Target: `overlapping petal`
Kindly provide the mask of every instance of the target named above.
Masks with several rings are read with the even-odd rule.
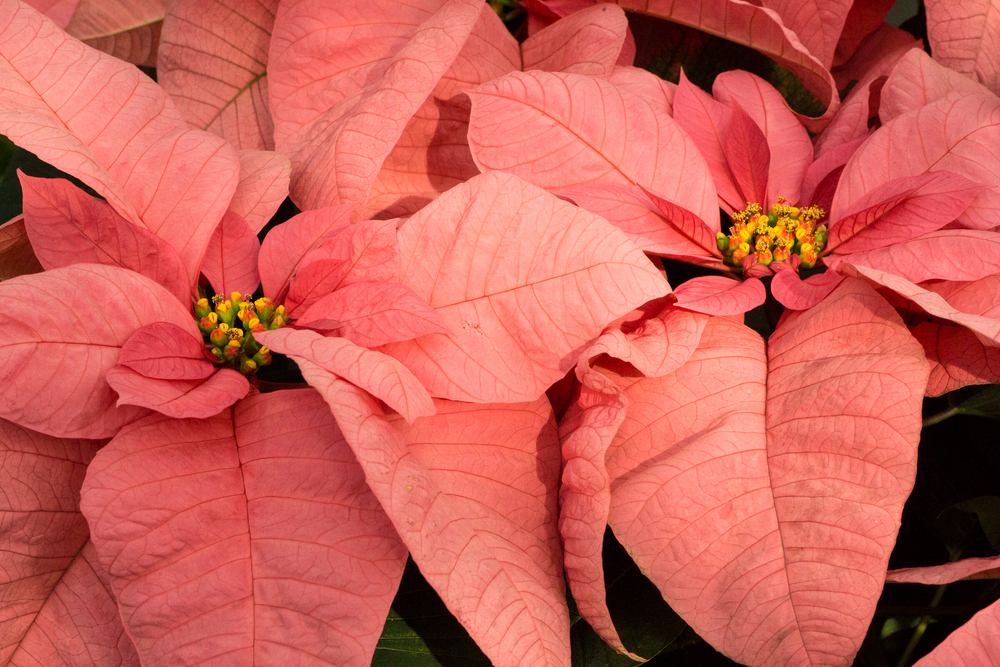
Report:
[[[512,402],[535,399],[576,364],[579,353],[612,321],[645,302],[668,293],[669,285],[637,248],[607,222],[513,176],[491,171],[447,192],[407,221],[399,231],[401,281],[439,313],[452,333],[427,335],[416,340],[384,346],[382,350],[405,363],[434,396],[481,402]]]
[[[146,412],[134,407],[115,408],[117,397],[103,377],[117,362],[121,346],[136,329],[157,322],[173,322],[200,339],[200,333],[188,309],[164,288],[134,272],[111,266],[81,264],[0,282],[0,298],[6,311],[0,326],[0,416],[29,428],[58,436],[102,438],[114,435],[122,426]]]
[[[364,480],[364,476],[320,396],[310,389],[258,395],[211,419],[177,420],[156,414],[125,429],[102,450],[89,469],[81,500],[102,565],[108,569],[122,615],[144,664],[197,663],[220,658],[240,664],[263,660],[277,664],[368,665],[405,564],[406,552]]]

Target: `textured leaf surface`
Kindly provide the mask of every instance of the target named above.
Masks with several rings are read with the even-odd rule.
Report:
[[[512,176],[492,171],[448,192],[406,222],[398,234],[401,267],[400,280],[441,315],[452,334],[436,334],[381,348],[408,366],[433,395],[477,402],[510,402],[535,399],[576,364],[577,356],[611,321],[647,301],[669,293],[669,286],[648,260],[617,230],[601,219]]]
[[[239,151],[240,171],[240,180],[228,209],[243,217],[256,234],[261,231],[287,196],[291,169],[289,159],[281,153],[245,149]]]
[[[1000,345],[1000,318],[980,315],[954,306],[935,292],[913,283],[900,276],[863,265],[854,265],[844,261],[838,268],[841,272],[859,275],[888,288],[907,299],[912,301],[929,314],[946,319],[966,327],[976,333],[980,340],[990,345]]]
[[[764,0],[761,5],[773,10],[790,30],[801,39],[803,44],[814,57],[827,68],[831,66],[836,48],[853,2],[852,0],[836,0],[832,2],[824,2],[820,0],[807,0],[803,2],[794,0]]]
[[[46,602],[87,540],[88,534],[86,522],[79,511],[78,495],[86,469],[101,443],[96,441],[60,439],[30,431],[5,420],[0,420],[0,526],[0,598],[4,601],[0,617],[0,664],[21,664],[10,660],[19,656],[19,647],[29,648],[35,643],[26,636],[39,633],[36,622]]]
[[[0,225],[0,280],[6,280],[15,276],[41,272],[43,268],[35,255],[26,231],[23,216],[18,217]]]
[[[50,269],[81,263],[98,263],[125,268],[140,274],[165,287],[183,304],[191,300],[191,284],[181,258],[166,241],[123,218],[107,203],[91,197],[64,179],[43,179],[21,175],[26,229],[37,257],[45,268]]]
[[[600,4],[573,13],[528,37],[521,46],[522,67],[524,71],[537,70],[570,72],[607,79],[611,76],[614,67],[625,41],[628,24],[624,11],[614,5]]]
[[[398,361],[379,352],[363,348],[344,338],[326,338],[313,331],[305,330],[280,329],[255,334],[255,340],[275,351],[290,357],[298,364],[305,378],[330,401],[329,391],[324,388],[340,377],[380,399],[411,422],[418,417],[434,415],[434,405],[426,390],[414,376]]]
[[[1000,602],[995,602],[975,615],[971,620],[954,632],[933,650],[916,663],[914,667],[996,667],[1000,662],[994,649],[1000,639]]]
[[[969,578],[973,579],[980,575],[988,575],[1000,571],[1000,557],[983,557],[981,558],[968,558],[942,565],[937,566],[905,568],[888,571],[886,581],[896,583],[918,583],[932,585],[942,585]]]
[[[831,220],[837,220],[868,192],[894,179],[916,176],[928,171],[949,171],[991,188],[979,194],[958,220],[961,224],[977,229],[989,229],[994,226],[1000,206],[1000,163],[996,150],[1000,143],[1000,100],[994,96],[969,95],[959,98],[944,98],[898,117],[889,122],[871,136],[846,165],[832,205]]]
[[[97,438],[113,436],[122,426],[145,412],[132,407],[115,409],[116,396],[104,379],[105,372],[117,362],[121,346],[137,328],[160,321],[176,323],[195,337],[201,337],[189,310],[164,288],[135,273],[115,267],[90,264],[54,269],[40,274],[16,278],[0,283],[0,298],[8,314],[0,325],[0,417],[56,436]]]
[[[494,11],[482,11],[463,47],[428,97],[409,121],[382,166],[372,190],[364,217],[379,218],[410,215],[447,190],[479,173],[470,153],[467,141],[470,102],[463,91],[521,68],[520,46]]]
[[[1000,347],[984,344],[973,331],[965,328],[925,322],[919,324],[910,331],[923,346],[930,365],[930,378],[926,392],[927,396],[937,396],[970,385],[1000,382]]]
[[[727,128],[730,121],[731,109],[695,86],[688,80],[682,71],[674,100],[673,115],[677,122],[690,136],[707,163],[722,207],[729,213],[742,210],[746,203],[736,185],[729,167],[724,148]]]
[[[136,68],[90,48],[69,37],[31,9],[12,0],[0,3],[0,53],[6,60],[0,67],[0,89],[3,93],[4,109],[0,113],[0,132],[54,166],[83,180],[113,205],[124,217],[143,225],[172,245],[180,253],[192,284],[211,233],[227,207],[237,184],[239,166],[235,151],[219,137],[189,129],[165,93]]]
[[[157,64],[157,80],[178,104],[192,126],[218,134],[239,149],[274,150],[273,125],[268,106],[267,69],[268,51],[278,0],[264,0],[248,3],[219,0],[176,0],[168,5],[164,19]]]
[[[880,77],[889,75],[900,58],[913,49],[922,49],[922,43],[906,32],[883,23],[876,31],[864,38],[856,52],[843,68],[850,73],[845,75],[847,79],[857,79],[857,83],[844,100],[836,115],[815,141],[817,158],[840,145],[865,136],[869,133],[868,123],[870,114],[869,97],[871,83]],[[871,3],[855,3],[854,7],[871,5]]]
[[[705,639],[729,656],[748,665],[849,665],[860,645],[875,608],[904,502],[914,481],[921,401],[928,371],[921,352],[891,307],[862,281],[850,281],[810,312],[787,314],[765,348],[758,335],[727,318],[712,318],[703,335],[701,345],[685,366],[667,377],[622,381],[632,406],[607,455],[612,493],[610,523],[618,537],[672,605]]]
[[[332,5],[316,0],[283,3],[276,17],[269,56],[269,86],[277,149],[290,155],[292,164],[291,197],[302,209],[313,209],[345,202],[356,206],[359,218],[381,167],[406,126],[456,58],[484,7],[474,0],[449,0],[443,4],[422,0],[404,4],[390,0]]]
[[[92,47],[118,58],[142,66],[155,67],[161,27],[167,2],[163,0],[80,0],[69,24],[65,26],[67,33]]]
[[[122,347],[118,362],[149,378],[192,380],[206,378],[214,372],[214,365],[205,358],[205,347],[201,338],[195,338],[186,330],[171,322],[155,322],[139,329],[131,335]]]
[[[108,384],[119,396],[117,404],[144,407],[174,418],[207,418],[219,413],[247,395],[250,386],[246,378],[237,371],[225,368],[219,370],[207,377],[193,380],[150,378],[122,365],[117,365],[106,371],[105,378]]]
[[[226,211],[209,241],[201,270],[212,285],[217,294],[230,294],[235,291],[251,295],[260,283],[258,264],[260,245],[256,234],[242,217],[231,211]]]
[[[884,122],[944,97],[950,93],[965,94],[991,94],[989,89],[965,76],[938,63],[920,49],[915,49],[906,52],[893,69],[882,91],[879,112],[880,119]]]
[[[581,357],[576,367],[577,378],[584,383],[593,362],[604,354],[632,365],[638,371],[648,377],[659,377],[675,370],[685,363],[697,346],[708,318],[704,315],[669,306],[657,314],[643,321],[635,328],[627,333],[618,328],[611,328],[602,334]]]
[[[25,0],[25,4],[30,5],[38,11],[45,14],[57,24],[60,28],[65,28],[71,19],[72,15],[81,0]]]
[[[122,624],[117,604],[110,591],[111,587],[107,573],[100,564],[93,544],[88,541],[65,571],[35,619],[17,650],[10,658],[10,667],[64,666],[69,667],[140,667],[138,655]]]
[[[590,202],[581,191],[583,185],[638,185],[694,213],[713,226],[718,218],[718,204],[708,169],[693,143],[663,108],[654,109],[646,100],[605,81],[581,75],[532,71],[512,74],[469,91],[473,105],[468,141],[479,168],[506,171],[554,192],[574,188],[574,201],[583,208],[589,208],[613,221],[638,219],[655,214],[626,200],[613,207]]]
[[[371,348],[390,343],[408,340],[434,333],[446,334],[450,331],[441,316],[408,288],[396,283],[372,283],[360,282],[349,285],[320,299],[303,313],[295,324],[324,331],[328,335],[333,332],[360,346]]]
[[[288,293],[285,303],[291,316],[296,317],[325,295],[345,285],[360,282],[396,282],[399,274],[399,252],[396,237],[396,220],[384,221],[367,221],[347,227],[306,255]]]
[[[650,14],[701,30],[750,47],[763,53],[791,70],[828,108],[820,119],[802,118],[803,123],[814,132],[820,131],[833,116],[839,105],[835,83],[826,66],[809,50],[772,9],[737,0],[711,0],[699,3],[675,2],[671,0],[618,0],[617,4],[626,9]]]
[[[808,167],[812,161],[812,145],[807,132],[779,92],[764,80],[748,72],[734,71],[720,74],[713,84],[713,93],[716,99],[732,108],[739,106],[750,118],[764,136],[770,155],[766,165],[767,199],[747,199],[769,206],[781,195],[793,202],[800,202],[800,186]],[[727,155],[730,132],[726,133]],[[735,176],[738,172],[735,166],[731,164]]]
[[[927,23],[927,36],[935,59],[942,64],[983,84],[995,93],[1000,93],[1000,18],[1000,5],[994,0],[965,0],[958,2],[946,2],[942,0],[930,0],[926,3]]]
[[[257,395],[215,417],[202,420],[176,420],[156,415],[128,427],[103,449],[89,469],[81,500],[102,563],[109,571],[122,614],[144,664],[232,664],[368,665],[407,556],[325,405],[313,390],[296,390]]]
[[[559,475],[559,444],[552,409],[544,398],[529,404],[497,406],[436,402],[437,414],[406,426],[401,419],[386,419],[376,402],[368,395],[343,381],[333,380],[326,398],[365,472],[366,478],[424,575],[496,667],[569,665],[569,619],[564,597],[565,585],[561,570],[562,554],[556,523]]]
[[[713,315],[741,315],[764,303],[766,296],[766,289],[759,279],[749,278],[743,281],[738,281],[720,276],[702,276],[687,281],[680,285],[674,293],[677,297],[677,305],[691,311]]]
[[[772,293],[779,302],[786,307],[795,310],[806,310],[815,306],[830,294],[843,279],[843,276],[834,271],[828,271],[801,279],[797,271],[779,271],[773,278],[770,285]]]
[[[934,231],[916,238],[889,246],[842,256],[842,260],[855,265],[863,265],[900,276],[913,283],[935,280],[974,281],[1000,272],[1000,235],[993,232],[957,229]],[[837,263],[830,258],[829,265],[836,267]]]
[[[273,299],[284,299],[290,282],[306,255],[349,225],[352,208],[349,204],[300,213],[269,231],[261,245],[259,257],[259,271],[264,294]]]
[[[865,194],[843,217],[831,225],[827,251],[836,250],[840,254],[871,250],[910,240],[923,234],[937,230],[958,217],[984,187],[956,174],[940,171],[890,181]]]
[[[730,122],[726,129],[725,151],[730,171],[744,202],[767,202],[768,172],[771,156],[766,139],[762,131],[740,106],[737,104],[732,106]]]

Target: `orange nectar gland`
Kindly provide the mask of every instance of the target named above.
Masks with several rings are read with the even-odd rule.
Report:
[[[825,217],[825,212],[815,205],[802,209],[787,205],[785,197],[779,197],[777,202],[766,215],[759,204],[748,202],[745,210],[732,214],[733,224],[728,236],[720,231],[717,235],[717,246],[723,253],[724,261],[729,265],[740,266],[744,259],[754,253],[760,265],[767,266],[774,261],[786,261],[793,255],[798,255],[801,259],[800,267],[806,269],[813,268],[828,238],[827,226],[817,223]]]
[[[253,301],[251,296],[233,292],[228,300],[224,295],[216,295],[211,302],[206,298],[199,299],[194,306],[194,315],[198,320],[207,352],[216,364],[237,370],[248,377],[256,373],[259,368],[270,364],[272,360],[270,350],[254,341],[253,333],[281,328],[287,323],[284,306],[275,306],[269,299],[263,298]]]

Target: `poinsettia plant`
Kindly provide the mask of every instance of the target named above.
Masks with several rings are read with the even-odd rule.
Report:
[[[126,13],[98,0],[51,3],[0,0],[0,134],[60,172],[57,179],[7,169],[21,191],[21,214],[0,227],[0,478],[4,479],[0,550],[0,659],[5,664],[260,664],[379,665],[408,558],[487,661],[495,665],[632,664],[669,646],[680,631],[646,642],[612,613],[606,527],[663,599],[701,642],[743,665],[850,665],[862,648],[886,581],[939,583],[996,571],[995,559],[961,561],[940,569],[887,571],[917,467],[924,398],[1000,379],[1000,249],[995,116],[1000,105],[984,58],[968,66],[928,2],[928,30],[943,46],[931,59],[912,36],[882,22],[890,3],[620,3],[565,2],[485,3],[480,0],[203,2],[139,3]],[[682,71],[668,83],[648,56],[654,27],[725,38],[776,60],[774,81],[734,69],[699,89]],[[978,664],[976,637],[997,631],[995,604],[949,638],[921,664]],[[805,114],[787,103],[789,81],[826,110]]]

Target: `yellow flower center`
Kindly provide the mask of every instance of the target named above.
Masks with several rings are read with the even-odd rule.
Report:
[[[774,261],[788,261],[792,255],[798,255],[801,260],[800,268],[808,269],[814,267],[828,237],[827,226],[818,223],[825,217],[825,212],[817,206],[802,208],[788,206],[785,198],[779,197],[777,203],[765,214],[760,204],[748,202],[745,210],[732,214],[733,223],[729,234],[717,233],[717,245],[723,253],[725,263],[734,266],[741,266],[744,259],[754,253],[760,265],[767,266]]]
[[[248,377],[256,373],[259,368],[270,364],[272,360],[270,350],[254,341],[253,333],[281,328],[287,322],[284,306],[275,306],[269,299],[263,298],[253,301],[251,295],[242,295],[238,292],[233,292],[228,300],[222,295],[216,295],[211,302],[206,298],[202,298],[195,304],[194,313],[202,333],[206,349],[215,364],[237,370]]]

